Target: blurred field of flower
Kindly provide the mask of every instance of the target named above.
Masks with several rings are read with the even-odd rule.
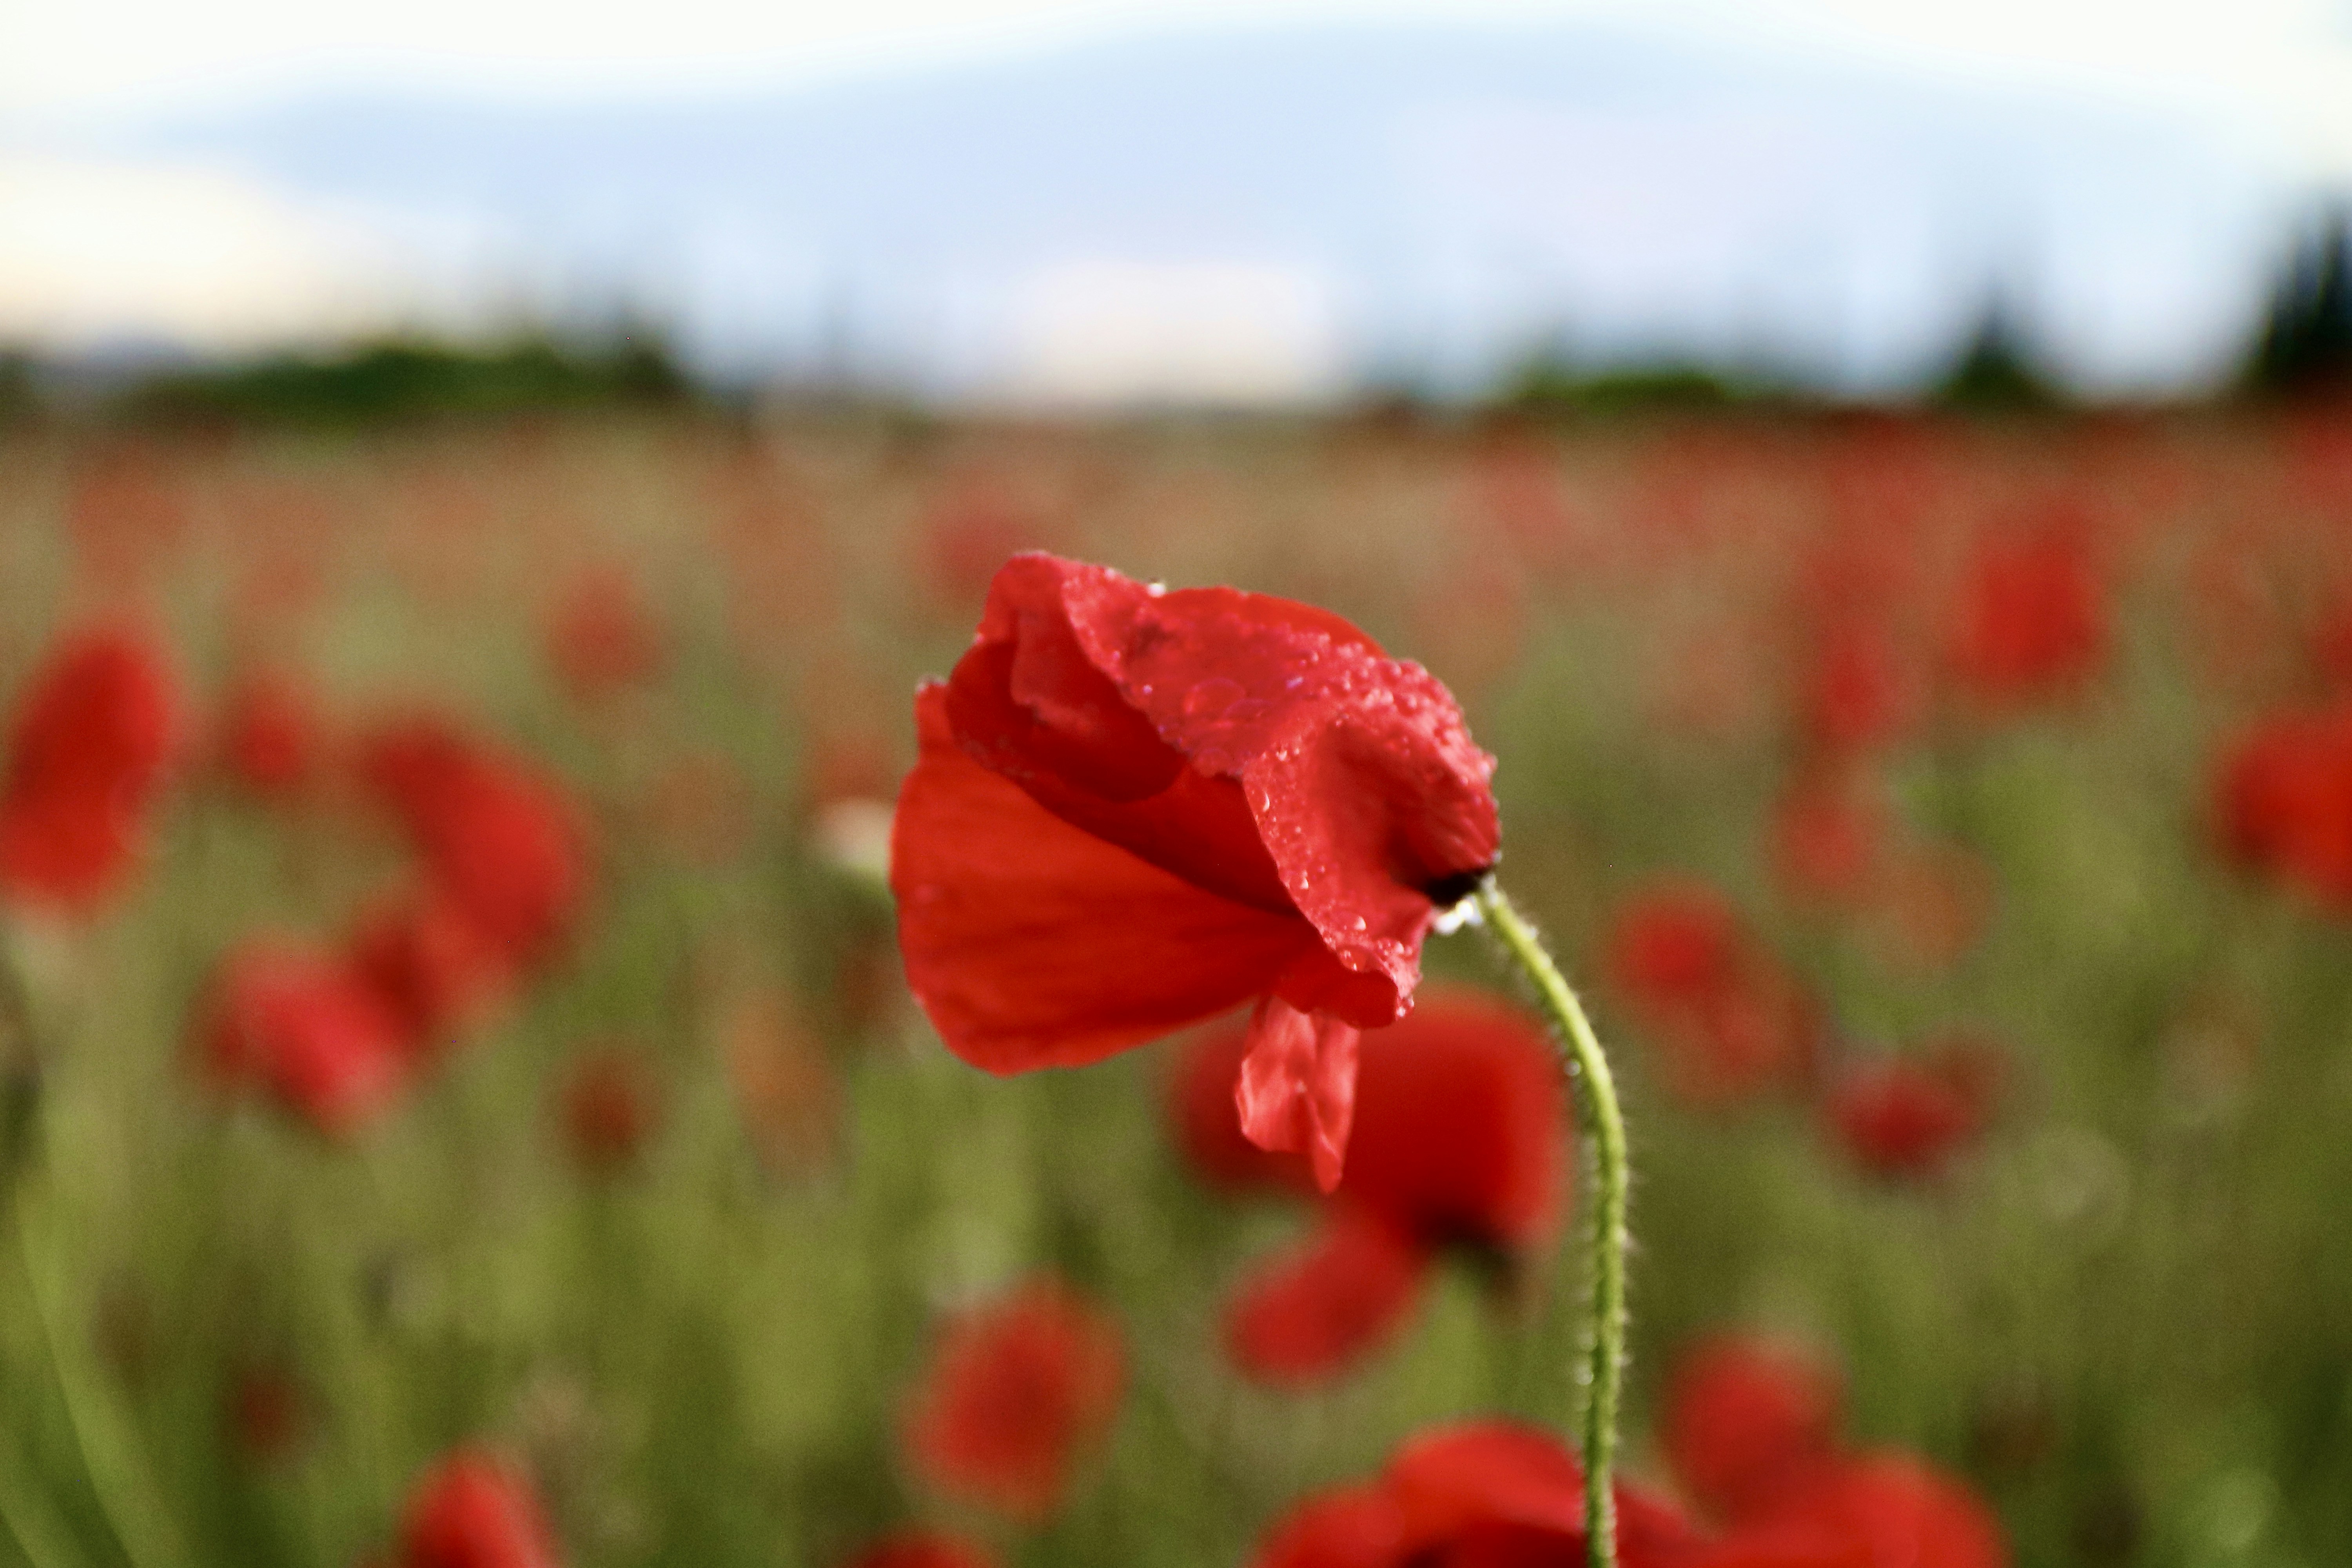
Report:
[[[1036,546],[1179,584],[1227,583],[1328,605],[1447,682],[1500,764],[1506,877],[1591,994],[1627,1080],[1636,1158],[1633,1470],[1707,1510],[1736,1511],[1751,1459],[1723,1447],[1760,1398],[1808,1442],[1913,1454],[1985,1500],[2021,1565],[2322,1568],[2352,1541],[2352,412],[2304,409],[2024,417],[1752,413],[1035,423],[815,413],[765,423],[677,411],[332,430],[35,426],[0,436],[0,686],[13,704],[0,830],[10,972],[0,1128],[0,1560],[53,1568],[362,1563],[844,1564],[896,1531],[949,1531],[1013,1564],[1233,1565],[1302,1493],[1372,1472],[1418,1427],[1472,1414],[1559,1422],[1573,1394],[1572,1163],[1557,1139],[1385,1082],[1368,1047],[1360,1189],[1326,1205],[1215,1126],[1218,1029],[1085,1070],[992,1080],[944,1053],[899,982],[883,870],[915,679],[952,663],[1004,558]],[[1465,936],[1433,942],[1433,1010],[1508,1005],[1486,953]],[[1496,1172],[1472,1196],[1431,1186],[1433,1162]]]

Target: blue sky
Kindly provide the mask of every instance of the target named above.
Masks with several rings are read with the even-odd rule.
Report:
[[[872,352],[949,391],[1315,395],[1398,355],[1473,363],[1549,326],[1594,348],[1780,355],[1861,385],[1916,376],[1991,286],[2017,293],[2063,368],[2092,385],[2159,388],[2211,376],[2241,331],[2297,200],[2352,177],[2352,0],[1608,0],[1044,5],[1033,0],[875,0],[855,6],[690,0],[629,7],[465,0],[346,8],[280,0],[211,0],[205,5],[0,1],[0,333],[69,350],[130,341],[232,351],[406,323],[455,326],[628,294],[685,321],[713,353],[801,354],[846,310]],[[1015,87],[1085,102],[1050,63],[1101,59],[1115,75],[1168,39],[1240,48],[1304,28],[1442,24],[1464,35],[1565,23],[1685,47],[1728,91],[1475,96],[1459,87],[1370,125],[1404,148],[1375,172],[1404,185],[1310,232],[1203,205],[1186,234],[1080,222],[1101,195],[1016,137],[1002,173],[1013,193],[1067,185],[1072,212],[1038,204],[1023,236],[984,212],[957,226],[940,215],[984,201],[877,154],[877,200],[782,205],[749,184],[677,205],[678,170],[642,169],[636,183],[555,165],[522,122],[608,127],[629,146],[725,145],[677,121],[702,105],[763,103],[803,134],[856,122],[859,95],[900,109],[945,95],[997,117]],[[499,136],[481,172],[392,167],[349,149],[434,131],[431,104],[456,102]],[[1118,142],[1179,188],[1248,185],[1251,169],[1167,161],[1189,132]],[[876,249],[874,233],[917,236],[930,270]],[[387,106],[373,120],[317,116],[352,102]],[[1374,255],[1376,229],[1410,258]]]

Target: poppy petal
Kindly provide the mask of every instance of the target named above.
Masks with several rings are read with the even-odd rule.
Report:
[[[1328,1194],[1340,1182],[1353,1108],[1360,1031],[1324,1012],[1302,1013],[1278,995],[1262,997],[1251,1019],[1249,1048],[1235,1085],[1235,1100],[1244,1133],[1262,1149],[1304,1152],[1309,1157],[1318,1186]]]
[[[1265,994],[1301,952],[1316,947],[1314,931],[1301,921],[1217,896],[1056,817],[1021,788],[965,754],[950,727],[947,689],[934,684],[918,694],[920,759],[902,788],[893,831],[892,880],[908,982],[945,1042],[968,1062],[998,1073],[1089,1063]]]
[[[1227,1346],[1239,1367],[1262,1382],[1282,1386],[1306,1385],[1345,1371],[1396,1333],[1413,1305],[1429,1260],[1426,1252],[1393,1226],[1356,1207],[1343,1205],[1303,1248],[1282,1255],[1246,1281],[1225,1319]]]
[[[1253,1560],[1252,1568],[1391,1568],[1404,1560],[1402,1522],[1398,1509],[1385,1492],[1373,1487],[1339,1489],[1312,1497],[1294,1508],[1270,1532]]]

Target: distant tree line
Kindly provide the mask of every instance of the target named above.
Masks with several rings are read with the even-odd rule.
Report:
[[[691,375],[660,331],[628,323],[594,341],[563,340],[541,330],[478,345],[416,336],[393,336],[322,353],[280,353],[238,362],[156,367],[111,384],[97,400],[107,410],[134,419],[355,425],[396,420],[612,406],[680,406],[718,402],[716,394]],[[2352,207],[2336,207],[2307,226],[2283,260],[2233,391],[2251,399],[2352,397]],[[1795,379],[1732,372],[1684,360],[1597,367],[1552,344],[1523,357],[1500,377],[1487,401],[1524,411],[1600,416],[1633,410],[1687,411],[1803,406],[1821,398]],[[1969,412],[2033,413],[2063,408],[2072,399],[2038,363],[2014,315],[1995,296],[1927,400],[1931,405]],[[0,350],[0,422],[37,413],[46,405],[42,366],[29,355]],[[1388,386],[1379,397],[1393,405],[1420,402],[1410,387]]]

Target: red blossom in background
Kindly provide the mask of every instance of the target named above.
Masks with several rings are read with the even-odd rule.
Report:
[[[195,1043],[203,1069],[222,1086],[257,1088],[331,1137],[350,1136],[390,1107],[404,1083],[408,1059],[398,1024],[360,976],[334,959],[273,938],[247,942],[224,960],[199,1010]]]
[[[1610,979],[1658,1052],[1666,1082],[1678,1095],[1698,1105],[1734,1102],[1801,1079],[1810,1068],[1821,1026],[1815,1003],[1772,955],[1755,941],[1727,900],[1703,882],[1679,877],[1655,879],[1623,902],[1612,923],[1603,961]]]
[[[634,577],[616,567],[583,573],[571,583],[548,620],[546,634],[548,658],[569,691],[579,701],[593,702],[655,679],[662,671],[666,657],[662,631]]]
[[[1713,1568],[1846,1564],[1855,1568],[2008,1568],[2009,1552],[1997,1520],[1971,1491],[1906,1455],[1847,1453],[1838,1441],[1839,1384],[1831,1373],[1792,1351],[1743,1336],[1725,1334],[1702,1342],[1677,1367],[1669,1390],[1664,1438],[1677,1476],[1728,1531],[1702,1560]]]
[[[1561,1079],[1556,1055],[1540,1026],[1506,1003],[1443,989],[1427,994],[1406,1021],[1365,1037],[1358,1079],[1355,1131],[1348,1167],[1316,1230],[1300,1245],[1261,1266],[1243,1286],[1227,1317],[1227,1343],[1243,1369],[1271,1384],[1304,1384],[1342,1373],[1393,1334],[1413,1305],[1433,1259],[1444,1247],[1462,1247],[1480,1260],[1506,1263],[1540,1248],[1558,1227],[1567,1192]],[[1248,1041],[1237,1027],[1202,1036],[1185,1054],[1171,1089],[1177,1136],[1195,1167],[1230,1189],[1312,1190],[1311,1173],[1301,1157],[1260,1151],[1243,1135],[1229,1087]]]
[[[1662,1438],[1675,1471],[1696,1501],[1718,1521],[1736,1523],[1761,1515],[1831,1457],[1840,1423],[1842,1396],[1840,1381],[1814,1362],[1780,1345],[1744,1336],[1721,1334],[1685,1352],[1675,1367],[1665,1395]]]
[[[232,784],[257,799],[278,803],[299,795],[310,785],[320,770],[323,747],[322,726],[314,695],[308,687],[282,671],[248,671],[231,687],[220,703],[213,741],[214,763]]]
[[[1319,1493],[1297,1505],[1268,1530],[1251,1561],[1252,1568],[1421,1568],[1424,1563],[1464,1568],[1577,1568],[1586,1561],[1581,1469],[1575,1458],[1549,1432],[1500,1421],[1482,1421],[1437,1428],[1408,1442],[1371,1483]],[[1659,1568],[1697,1563],[1701,1539],[1669,1504],[1633,1487],[1617,1486],[1619,1561],[1622,1568]]]
[[[1116,1413],[1124,1384],[1124,1352],[1117,1321],[1057,1282],[1038,1279],[1001,1300],[950,1322],[905,1423],[908,1456],[928,1482],[941,1492],[987,1506],[1022,1521],[1040,1522],[1059,1509],[1079,1451],[1106,1431]]]
[[[540,965],[554,956],[580,917],[589,889],[585,838],[571,803],[553,784],[523,761],[437,720],[423,717],[386,726],[364,740],[359,763],[362,779],[401,822],[438,895],[488,948],[517,970]]]
[[[493,1457],[477,1450],[461,1450],[444,1458],[418,1480],[411,1495],[397,1560],[398,1568],[557,1568],[562,1560],[535,1494],[526,1478]]]
[[[2215,790],[2219,835],[2224,854],[2243,866],[2276,877],[2334,912],[2352,911],[2352,703],[2339,702],[2316,710],[2286,711],[2266,718],[2238,737],[2221,756]]]
[[[452,901],[427,889],[401,891],[363,912],[347,941],[352,964],[398,1023],[404,1045],[413,1059],[424,1060],[437,1055],[456,1030],[479,1016],[506,992],[512,979],[510,963]]]
[[[845,1568],[995,1568],[995,1559],[984,1548],[963,1539],[938,1532],[908,1531],[895,1533],[876,1542],[850,1560]]]
[[[1808,748],[1833,756],[1848,756],[1883,745],[1908,730],[1918,715],[1919,699],[1916,677],[1902,658],[1893,636],[1879,623],[1858,616],[1841,616],[1822,630],[1801,668],[1797,701],[1798,725]]]
[[[1884,865],[1887,832],[1883,807],[1868,790],[1866,780],[1840,770],[1821,770],[1799,778],[1775,805],[1769,827],[1770,861],[1780,884],[1793,898],[1811,902],[1853,905],[1872,893]]]
[[[1337,1183],[1347,1142],[1359,1031],[1391,1025],[1409,1009],[1423,942],[1442,910],[1467,895],[1496,858],[1499,834],[1488,757],[1472,743],[1451,696],[1418,666],[1392,660],[1339,617],[1305,605],[1221,588],[1160,592],[1106,569],[1035,554],[1017,557],[997,573],[976,640],[949,679],[918,694],[920,758],[900,793],[891,869],[908,983],[944,1039],[964,1059],[998,1073],[1088,1063],[1254,1000],[1253,1043],[1236,1089],[1245,1128],[1265,1147],[1307,1150],[1325,1187]]]
[[[632,1161],[653,1130],[659,1115],[658,1086],[640,1058],[622,1049],[604,1049],[584,1057],[575,1064],[562,1085],[561,1110],[564,1131],[576,1160],[590,1170],[611,1171]]]
[[[142,855],[149,815],[179,741],[182,723],[175,684],[163,651],[144,636],[119,627],[72,634],[58,642],[19,695],[9,728],[5,777],[0,781],[0,895],[14,904],[70,916],[87,916],[121,886]]]
[[[312,1415],[305,1391],[294,1377],[278,1367],[247,1367],[236,1374],[227,1393],[226,1417],[229,1435],[240,1455],[250,1462],[266,1465],[286,1461],[300,1448],[311,1427]]]
[[[1987,1048],[1956,1047],[1920,1058],[1885,1058],[1848,1065],[1825,1090],[1824,1110],[1830,1124],[1848,1154],[1868,1173],[1885,1178],[1925,1178],[1939,1173],[1954,1156],[1983,1131],[2000,1070],[2000,1058]]]
[[[1586,1561],[1580,1466],[1550,1433],[1498,1420],[1437,1428],[1409,1442],[1371,1482],[1318,1493],[1296,1505],[1267,1529],[1251,1562],[1252,1568],[1581,1568]],[[1622,1568],[2007,1568],[2008,1552],[1996,1521],[1972,1493],[1907,1458],[1893,1455],[1842,1457],[1823,1452],[1816,1462],[1786,1472],[1786,1491],[1753,1498],[1754,1510],[1713,1536],[1683,1517],[1672,1505],[1634,1487],[1617,1486],[1618,1560]],[[1811,1430],[1789,1429],[1789,1436],[1810,1444]]]
[[[2066,695],[2095,675],[2105,654],[2108,635],[2106,596],[2081,527],[2060,523],[2021,535],[1986,539],[1964,566],[1947,651],[1951,672],[1964,692],[1989,705],[2002,706]]]
[[[1999,1522],[1986,1505],[1966,1488],[1903,1454],[1877,1454],[1843,1458],[1814,1471],[1808,1481],[1758,1521],[1755,1530],[1792,1540],[1812,1539],[1843,1546],[1855,1568],[2008,1568],[2011,1554]]]

